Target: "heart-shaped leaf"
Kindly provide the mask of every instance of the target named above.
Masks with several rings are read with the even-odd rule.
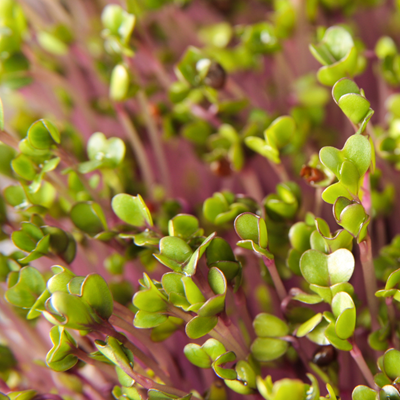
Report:
[[[68,288],[68,284],[76,275],[71,271],[65,267],[59,266],[52,266],[52,270],[55,275],[47,281],[47,288],[51,294],[56,293],[54,292],[61,291],[67,293],[69,292]]]
[[[347,160],[354,164],[356,167],[360,177],[364,176],[370,166],[372,154],[371,145],[369,141],[366,137],[359,135],[352,135],[346,142],[342,150],[331,147],[324,147],[321,149],[319,154],[321,162],[336,175],[339,181],[341,177],[340,173],[343,162]]]
[[[345,57],[338,61],[330,65],[323,66],[318,70],[317,75],[318,80],[323,84],[328,86],[332,86],[340,79],[347,76],[354,76],[356,72],[358,56],[358,52],[355,46],[353,46]]]
[[[196,344],[192,343],[185,345],[184,352],[185,356],[187,357],[190,362],[200,368],[210,368],[212,363],[212,362],[209,356],[203,348]]]
[[[70,334],[66,331],[64,327],[54,326],[50,331],[50,338],[53,344],[52,349],[47,353],[46,358],[46,364],[52,369],[58,372],[65,371],[73,367],[78,362],[78,358],[73,354],[73,348],[77,346],[76,342]]]
[[[55,292],[46,302],[46,307],[48,311],[43,313],[46,318],[52,323],[56,325],[62,325],[71,329],[84,330],[90,330],[101,321],[96,315],[88,304],[84,301],[79,296],[63,292]]]
[[[5,297],[8,302],[18,307],[25,308],[31,308],[38,298],[46,288],[46,283],[39,271],[32,267],[28,266],[29,267],[24,267],[19,271],[14,273],[17,275],[14,277],[15,283],[11,284],[10,277],[8,283],[10,288],[5,292]]]
[[[236,360],[236,356],[234,352],[230,351],[230,352],[225,353],[216,358],[214,362],[212,363],[212,367],[217,376],[218,376],[223,379],[232,380],[236,379],[237,376],[235,370],[231,369],[223,368],[222,365],[226,364],[224,363],[232,362]]]
[[[91,161],[100,161],[102,167],[112,168],[116,168],[121,163],[124,158],[125,154],[125,145],[123,141],[119,138],[114,137],[107,139],[105,135],[100,132],[95,132],[90,138],[88,142],[87,147],[88,156]]]
[[[353,273],[355,264],[354,258],[351,252],[346,249],[340,249],[329,255],[327,255],[316,250],[309,250],[304,253],[300,261],[300,266],[303,277],[310,283],[313,284],[326,287],[339,283],[346,282],[350,279]]]

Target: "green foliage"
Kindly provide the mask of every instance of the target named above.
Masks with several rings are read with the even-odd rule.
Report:
[[[280,221],[293,218],[297,212],[299,208],[301,201],[301,194],[299,186],[294,182],[286,182],[284,183],[279,183],[276,187],[276,194],[269,194],[263,201],[264,206],[266,210],[267,214],[272,220],[276,221]]]
[[[273,258],[273,255],[267,250],[268,240],[268,234],[266,225],[264,220],[260,217],[254,214],[250,213],[244,213],[235,218],[235,230],[237,234],[241,240],[236,244],[239,246],[254,251],[258,254],[269,258]]]
[[[203,204],[203,214],[206,219],[216,225],[222,225],[235,219],[241,213],[253,210],[255,206],[254,201],[245,197],[236,196],[230,192],[220,192],[214,193],[213,197],[207,199]]]
[[[104,134],[100,132],[95,132],[90,138],[87,144],[87,152],[89,161],[81,163],[78,168],[78,171],[84,174],[88,173],[100,168],[109,168],[113,169],[119,166],[123,161],[125,154],[125,143],[119,138],[113,138],[107,139]]]
[[[400,96],[393,93],[382,107],[387,85],[400,85],[399,53],[395,41],[387,35],[376,42],[375,53],[354,37],[365,30],[364,23],[326,27],[320,25],[331,16],[346,23],[359,6],[376,8],[378,16],[391,14],[384,33],[396,35],[400,13],[400,2],[382,7],[379,0],[308,0],[304,3],[287,0],[220,0],[201,2],[186,0],[128,0],[123,6],[106,2],[100,17],[98,6],[39,1],[19,5],[16,0],[0,1],[0,83],[5,102],[0,101],[0,171],[3,191],[0,197],[0,278],[7,303],[1,305],[0,370],[1,399],[37,400],[86,397],[87,388],[104,391],[103,395],[121,400],[166,399],[227,400],[231,390],[243,396],[261,396],[267,400],[335,400],[343,396],[340,377],[343,350],[355,359],[369,386],[357,386],[352,393],[353,400],[400,399],[398,303],[400,299],[400,239],[395,235],[396,193],[390,164],[400,169]],[[367,69],[378,79],[379,97],[367,100],[364,92],[352,79]],[[309,51],[322,66],[315,77],[302,50],[307,36],[316,38]],[[357,263],[363,269],[366,297],[358,284],[350,284]],[[33,380],[41,382],[49,394],[28,390]],[[332,205],[334,229],[320,200]],[[297,379],[297,372],[311,368],[307,383]],[[38,319],[42,316],[52,325],[48,342],[43,340],[47,324]],[[332,97],[338,108],[330,108],[328,89],[318,84],[332,87]],[[322,397],[318,381],[325,382],[328,394]],[[374,378],[368,371],[376,360],[378,371]],[[374,95],[368,80],[363,80],[367,93]],[[110,387],[100,387],[103,374]],[[262,368],[272,375],[262,378]]]
[[[289,329],[286,323],[274,316],[269,314],[258,314],[253,323],[254,328],[257,338],[252,344],[251,349],[253,356],[259,361],[270,361],[278,358],[285,354],[289,347],[289,343],[279,338],[285,336],[289,333]]]
[[[289,116],[284,116],[278,118],[272,122],[268,129],[264,133],[264,140],[258,137],[250,136],[246,137],[245,141],[246,145],[254,151],[262,155],[273,162],[277,164],[281,163],[280,156],[280,152],[285,153],[285,148],[289,145],[295,134],[296,128],[295,122],[293,118]]]
[[[322,197],[327,203],[334,204],[338,197],[345,197],[351,200],[360,196],[359,192],[364,175],[368,170],[372,161],[372,149],[369,140],[363,136],[359,135],[352,135],[346,142],[342,150],[331,147],[325,147],[320,150],[320,160],[328,169],[334,173],[338,180],[338,182],[330,186],[323,192]]]
[[[134,15],[127,12],[117,5],[107,5],[102,12],[101,18],[104,29],[102,34],[105,39],[105,46],[107,50],[112,53],[122,54],[128,56],[132,56],[133,52],[129,46],[129,42],[135,25],[136,19]]]
[[[320,41],[317,45],[310,45],[310,50],[312,54],[323,67],[320,68],[317,74],[318,79],[323,85],[332,86],[340,79],[347,76],[354,76],[357,72],[357,62],[358,52],[351,35],[345,28],[338,26],[334,26],[327,29]]]
[[[332,90],[333,97],[336,103],[353,124],[359,126],[357,133],[362,133],[365,129],[367,124],[374,112],[370,107],[370,104],[363,94],[363,91],[359,89],[355,82],[346,78],[344,78],[335,83]]]
[[[78,358],[73,354],[73,348],[77,346],[75,341],[71,335],[66,331],[64,327],[58,326],[54,326],[50,331],[50,338],[53,344],[53,348],[47,353],[46,360],[47,365],[53,370],[58,372],[67,370],[73,367],[78,362]]]
[[[117,194],[112,200],[112,206],[113,210],[118,217],[125,222],[134,226],[141,227],[147,225],[152,226],[153,223],[151,215],[143,199],[140,194],[136,196],[132,196],[125,194]]]

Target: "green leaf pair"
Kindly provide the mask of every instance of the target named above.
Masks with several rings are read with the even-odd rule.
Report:
[[[206,369],[212,367],[212,365],[216,359],[226,352],[224,345],[215,339],[211,338],[206,341],[202,346],[192,343],[187,344],[184,349],[184,353],[185,355],[191,363],[200,368]]]
[[[300,266],[301,272],[306,281],[310,284],[310,289],[316,293],[328,303],[331,303],[333,297],[340,291],[352,292],[352,287],[348,282],[352,275],[354,270],[355,262],[354,257],[349,250],[342,248],[328,255],[316,250],[309,250],[304,253],[300,260]]]
[[[168,273],[163,275],[162,284],[164,289],[169,297],[169,301],[176,306],[181,308],[186,311],[195,311],[199,316],[206,317],[213,316],[223,311],[227,286],[226,280],[224,275],[221,271],[214,267],[210,269],[208,276],[208,281],[211,288],[215,295],[207,300],[201,292],[197,285],[193,281],[191,277],[182,275],[178,273]]]
[[[218,237],[214,237],[214,238],[209,245],[206,250],[206,254],[207,266],[211,268],[215,267],[222,271],[225,277],[228,282],[232,280],[238,276],[240,279],[241,273],[241,265],[238,261],[237,262],[232,249],[228,242],[222,238]]]
[[[46,358],[46,364],[53,370],[59,372],[65,371],[75,366],[79,359],[73,354],[73,349],[77,347],[76,343],[72,336],[66,331],[64,327],[58,326],[53,326],[50,331],[50,338],[53,344],[52,349],[47,353]]]
[[[227,288],[227,283],[224,274],[218,269],[214,267],[210,269],[208,276],[208,281],[214,296],[206,299],[191,277],[172,272],[165,274],[162,279],[162,286],[168,296],[168,302],[177,307],[181,308],[186,312],[192,311],[199,315],[189,321],[186,326],[186,333],[188,337],[193,339],[201,337],[205,335],[214,328],[218,321],[217,315],[223,311],[225,307],[225,300]]]
[[[336,103],[353,124],[359,127],[357,134],[363,133],[367,124],[374,112],[370,107],[369,101],[365,98],[364,93],[357,85],[355,82],[347,78],[344,78],[335,83],[332,90],[333,97]]]
[[[37,121],[31,125],[28,131],[27,138],[30,145],[34,148],[40,150],[49,150],[58,144],[60,144],[61,138],[60,134],[57,128],[50,121],[43,119]]]
[[[352,345],[347,339],[354,334],[356,313],[353,300],[347,292],[339,292],[333,297],[335,304],[332,299],[332,307],[334,303],[336,316],[330,312],[318,313],[302,324],[297,328],[296,336],[300,337],[307,336],[308,339],[318,344],[324,346],[330,344],[339,350],[348,351],[352,350]]]
[[[316,45],[310,45],[309,48],[312,54],[323,66],[318,70],[317,77],[321,83],[328,86],[332,86],[340,79],[349,76],[354,76],[357,71],[357,65],[358,53],[351,35],[347,30],[339,26],[334,26],[327,29],[320,42]]]
[[[34,224],[30,222],[21,222],[21,230],[13,232],[11,236],[13,243],[20,249],[30,254],[20,260],[20,261],[24,263],[28,263],[43,256],[48,253],[50,245],[50,234],[45,235],[45,233],[39,227]]]
[[[202,240],[194,252],[187,242],[176,236],[168,236],[161,239],[159,243],[159,254],[154,254],[154,257],[161,263],[176,272],[182,272],[189,276],[191,276],[195,274],[198,262],[217,233],[213,233],[204,239],[200,238]]]
[[[36,303],[46,289],[46,283],[39,271],[32,267],[28,266],[22,268],[18,271],[13,271],[9,273],[7,280],[8,289],[5,294],[5,297],[7,301],[15,306],[25,309],[29,309],[34,318],[40,315],[40,311],[36,311]],[[29,319],[29,312],[28,317]]]
[[[289,343],[281,338],[289,334],[289,329],[288,325],[277,317],[270,314],[263,313],[257,315],[253,322],[253,324],[257,337],[253,342],[251,346],[251,352],[255,359],[262,362],[272,361],[280,357],[285,354],[289,347]]]
[[[134,15],[127,12],[118,5],[110,4],[105,7],[102,13],[101,18],[104,29],[101,33],[105,39],[105,47],[108,52],[112,53],[121,54],[130,57],[134,55],[134,53],[129,44],[135,25],[136,19]]]
[[[206,219],[216,225],[222,225],[233,220],[240,214],[244,212],[251,211],[255,208],[252,200],[248,198],[244,198],[237,196],[230,192],[224,191],[226,192],[220,192],[214,193],[213,197],[206,199],[203,205],[203,214]]]
[[[273,162],[277,164],[281,163],[280,156],[280,151],[285,151],[285,147],[290,144],[296,130],[296,125],[294,119],[290,116],[283,116],[274,120],[269,127],[264,133],[265,140],[254,136],[248,136],[245,140],[246,145],[254,151],[262,155]]]
[[[218,377],[224,379],[227,386],[238,393],[245,394],[249,394],[253,393],[256,386],[256,375],[252,365],[248,362],[244,360],[240,360],[236,365],[235,370],[231,368],[223,368],[222,365],[229,362],[233,362],[237,359],[233,352],[226,352],[225,348],[220,342],[215,339],[209,339],[201,346],[192,343],[185,346],[184,352],[189,361],[201,368],[212,368]]]
[[[265,222],[261,217],[251,213],[243,213],[235,219],[234,227],[237,234],[241,240],[236,244],[239,246],[253,251],[262,256],[272,259],[275,257],[267,250],[268,242],[268,234]]]
[[[92,134],[87,144],[87,152],[89,160],[78,165],[78,172],[85,174],[101,168],[108,168],[113,169],[118,167],[123,161],[125,154],[125,145],[122,139],[114,137],[107,139],[105,135],[100,132]]]
[[[311,249],[320,251],[324,253],[329,254],[341,248],[352,249],[352,243],[353,237],[344,229],[336,231],[334,234],[331,234],[328,224],[321,218],[316,218],[311,213],[307,213],[305,222],[299,222],[293,225],[289,231],[289,237],[292,248],[288,253],[287,264],[292,271],[298,275],[301,275],[300,266],[300,258],[304,252]]]
[[[113,310],[113,299],[110,291],[104,279],[99,274],[90,274],[85,277],[81,276],[76,276],[70,271],[64,267],[54,266],[52,271],[56,273],[47,283],[47,289],[38,300],[39,304],[45,301],[44,317],[54,324],[85,331],[95,329],[97,325],[108,319],[111,315]]]
[[[18,185],[12,185],[7,187],[4,191],[4,198],[8,204],[16,208],[17,211],[23,211],[29,214],[34,213],[42,213],[46,211],[46,209],[51,207],[55,200],[57,195],[56,190],[50,183],[45,181],[40,186],[36,192],[32,192],[28,186],[22,182]]]
[[[222,124],[219,128],[217,133],[208,137],[208,146],[212,149],[211,153],[207,154],[206,160],[209,162],[215,161],[223,158],[228,160],[234,171],[241,171],[245,162],[245,156],[242,144],[244,133],[239,134],[234,127],[228,124]]]
[[[45,160],[42,167],[40,171],[38,167],[32,160],[32,159],[24,154],[20,154],[12,160],[11,165],[13,170],[17,175],[25,180],[33,181],[29,188],[31,192],[35,193],[39,190],[42,180],[46,172],[50,172],[56,168],[60,161],[60,158],[57,157],[49,160]]]
[[[263,201],[264,206],[269,217],[274,221],[280,221],[289,219],[293,219],[297,212],[300,206],[301,200],[301,192],[299,186],[294,182],[287,182],[283,183],[279,183],[276,187],[276,194],[269,194]]]
[[[327,168],[333,172],[339,181],[325,189],[322,195],[323,200],[333,205],[338,197],[345,197],[350,200],[357,199],[364,175],[368,170],[373,159],[373,150],[370,142],[366,137],[359,135],[352,135],[346,142],[342,150],[339,150],[333,147],[326,147],[322,148],[319,155],[321,161]]]
[[[358,243],[362,242],[366,237],[368,233],[367,229],[370,222],[370,217],[366,213],[363,205],[356,201],[352,201],[344,197],[338,197],[334,204],[333,211],[336,222],[340,225],[355,238],[356,238]]]
[[[356,310],[354,302],[352,298],[348,293],[344,292],[339,292],[333,297],[331,305],[333,313],[336,319],[335,328],[335,333],[339,338],[344,340],[349,338],[353,335],[356,323]]]
[[[142,328],[146,329],[155,327],[165,322],[168,317],[166,313],[168,309],[168,299],[166,295],[159,290],[159,284],[156,285],[148,276],[146,273],[143,277],[142,288],[133,297],[133,303],[139,310],[135,315],[134,322],[134,326],[138,328]]]
[[[60,161],[59,157],[52,158],[52,150],[56,145],[60,143],[61,138],[58,130],[50,121],[42,119],[32,124],[29,129],[27,137],[19,142],[19,147],[20,153],[12,160],[11,165],[14,172],[21,178],[26,181],[33,181],[29,186],[29,192],[33,194],[38,192],[41,187],[44,175],[56,169]]]

